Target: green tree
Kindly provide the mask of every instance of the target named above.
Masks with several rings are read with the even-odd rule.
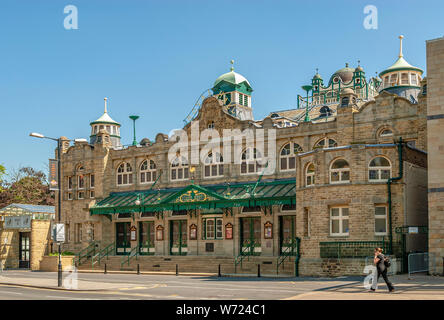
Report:
[[[4,184],[3,190],[0,194],[0,207],[8,205],[12,203],[21,203],[41,205],[54,205],[54,194],[49,190],[49,186],[46,180],[46,175],[41,171],[36,170],[30,167],[22,167],[17,170],[12,172],[10,181]]]

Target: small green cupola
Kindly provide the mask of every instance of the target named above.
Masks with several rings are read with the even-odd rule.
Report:
[[[382,83],[378,89],[382,92],[384,90],[393,93],[411,100],[412,102],[416,102],[420,89],[420,83],[422,79],[423,70],[417,67],[411,65],[404,59],[402,43],[404,36],[400,35],[399,37],[400,41],[400,46],[398,58],[394,64],[383,71],[378,75],[382,78]]]
[[[234,72],[234,60],[231,60],[231,66],[230,71],[218,77],[214,83],[212,88],[213,94],[223,101],[224,106],[227,106],[227,111],[231,114],[243,120],[252,119],[252,104],[251,97],[253,90],[249,82],[245,77],[238,73]]]
[[[104,114],[98,119],[90,123],[91,128],[90,145],[96,143],[98,135],[100,132],[100,130],[105,130],[109,134],[111,143],[114,148],[118,148],[122,146],[121,144],[120,129],[121,125],[117,122],[112,119],[108,114],[107,109],[107,98],[104,98]]]
[[[316,69],[316,74],[313,76],[312,81],[313,93],[319,93],[321,86],[323,86],[323,80],[321,76],[318,72],[318,69]]]
[[[354,87],[363,87],[365,83],[365,74],[364,69],[360,66],[360,62],[358,59],[358,67],[356,67],[354,73],[353,77],[354,83],[353,82]]]

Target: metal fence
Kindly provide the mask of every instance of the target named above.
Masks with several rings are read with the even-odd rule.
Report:
[[[375,247],[379,247],[383,248],[384,252],[387,252],[388,242],[386,241],[338,241],[334,242],[320,242],[320,258],[332,258],[336,259],[347,258],[365,258],[373,255]]]
[[[413,273],[426,272],[435,273],[435,260],[433,254],[426,252],[424,253],[412,253],[408,254],[408,272],[409,276]]]

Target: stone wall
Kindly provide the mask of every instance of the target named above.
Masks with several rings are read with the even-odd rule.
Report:
[[[52,223],[48,220],[32,220],[31,227],[31,245],[30,262],[30,266],[31,270],[40,270],[40,263],[44,255],[49,253],[49,244],[51,240],[50,227]]]
[[[437,273],[444,274],[443,266],[444,248],[444,133],[444,72],[444,38],[440,38],[433,40],[427,41],[426,47],[427,51],[427,133],[428,155],[428,193],[429,215],[429,252],[433,253],[436,259]]]

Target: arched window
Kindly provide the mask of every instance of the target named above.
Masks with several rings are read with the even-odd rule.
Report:
[[[330,170],[330,183],[340,183],[349,182],[350,180],[350,168],[348,162],[343,159],[338,159],[332,163]]]
[[[387,181],[391,176],[391,164],[389,160],[384,157],[379,156],[371,160],[369,164],[369,181]]]
[[[241,162],[241,174],[251,174],[255,173],[260,172],[262,168],[261,164],[262,156],[261,152],[255,148],[253,149],[247,149],[242,153]]]
[[[204,169],[204,177],[213,177],[224,176],[224,171],[223,158],[218,152],[214,157],[212,153],[209,153],[209,154],[205,160]]]
[[[311,163],[307,165],[306,170],[306,186],[313,186],[315,183],[315,168],[313,163]]]
[[[326,137],[320,140],[315,144],[314,149],[319,148],[328,148],[337,147],[337,142],[334,140]]]
[[[380,132],[379,136],[382,137],[393,136],[393,131],[389,129],[382,129]]]
[[[189,173],[188,160],[183,156],[178,156],[172,161],[171,166],[171,180],[175,180],[176,181],[181,180],[185,180],[189,178]]]
[[[128,185],[132,184],[132,168],[130,164],[125,162],[120,164],[117,170],[117,185],[121,186],[122,185]]]
[[[280,167],[281,171],[291,170],[295,169],[296,158],[296,154],[303,151],[301,147],[297,143],[291,142],[290,142],[283,147],[280,154]]]
[[[140,182],[141,184],[154,182],[156,179],[156,166],[153,160],[146,160],[144,161],[143,161],[140,167]]]

